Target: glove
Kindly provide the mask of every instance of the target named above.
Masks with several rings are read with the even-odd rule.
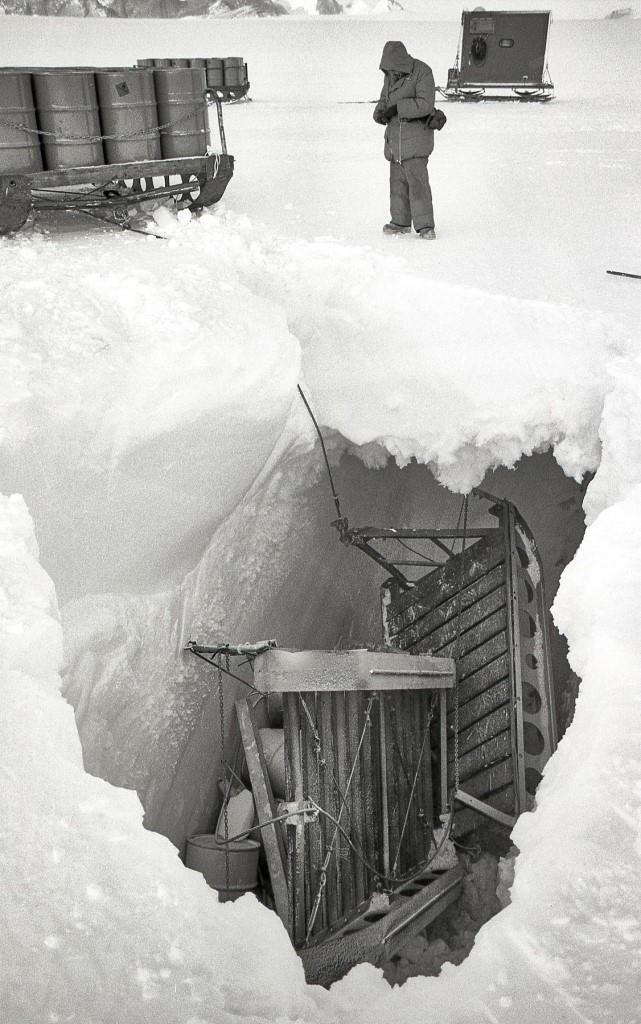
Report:
[[[392,105],[387,107],[387,108],[384,112],[384,116],[387,123],[397,114],[397,104]]]
[[[373,119],[379,124],[383,125],[387,124],[387,120],[385,115],[385,111],[381,109],[378,104],[373,113]]]

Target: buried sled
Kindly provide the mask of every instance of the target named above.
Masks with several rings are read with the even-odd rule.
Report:
[[[190,652],[228,672],[230,654],[250,659],[253,669],[250,695],[237,701],[238,721],[258,822],[250,831],[262,839],[269,875],[267,901],[283,920],[310,983],[329,985],[359,962],[385,963],[460,896],[465,873],[455,850],[458,841],[505,853],[516,817],[531,807],[542,770],[557,744],[547,618],[540,559],[530,530],[512,503],[478,492],[496,525],[467,527],[467,502],[462,528],[417,529],[350,528],[343,518],[336,522],[342,542],[372,557],[390,576],[381,588],[383,644],[373,649],[326,651],[284,651],[270,641],[253,648],[189,644]],[[226,831],[219,839],[219,851],[240,838]],[[229,861],[219,887],[231,889]]]

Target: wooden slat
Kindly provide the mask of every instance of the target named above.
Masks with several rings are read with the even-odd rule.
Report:
[[[476,721],[468,728],[459,731],[459,753],[460,757],[489,741],[496,736],[510,727],[511,719],[511,707],[508,703]],[[452,761],[452,751],[448,760]]]
[[[503,650],[498,656],[459,682],[459,705],[461,709],[469,701],[474,700],[503,680],[509,679],[509,658],[507,650]]]
[[[395,585],[391,586],[392,603],[387,616],[387,624],[391,636],[395,636],[414,621],[445,603],[459,590],[461,583],[465,587],[493,569],[504,559],[504,552],[502,531],[497,529],[490,535],[467,547],[461,573],[461,553],[455,555],[440,568],[417,582],[416,587],[409,591],[403,592]]]
[[[507,637],[505,629],[499,628],[498,632],[472,651],[461,658],[459,664],[460,680],[464,680],[495,660],[507,650]]]
[[[373,867],[380,871],[382,867],[382,840],[380,832],[381,822],[380,764],[378,754],[378,733],[379,701],[378,696],[372,705],[370,713],[370,725],[365,732],[361,755],[361,767],[363,781],[363,813],[364,847],[366,859]],[[366,872],[366,892],[374,891],[378,880],[371,872]],[[355,694],[361,709],[361,717],[364,724],[364,717],[369,698],[364,695]]]
[[[339,810],[341,827],[349,834],[351,827],[351,810],[353,795],[349,782],[352,766],[348,751],[345,706],[345,693],[337,693],[333,695],[335,714],[335,731],[334,736],[339,785],[345,801]],[[337,840],[336,853],[341,879],[341,891],[342,899],[341,914],[347,913],[357,905],[352,852],[346,840],[339,830]]]
[[[479,635],[483,630],[485,621],[506,607],[505,586],[500,586],[473,603],[461,614],[460,621],[459,652],[464,654],[469,648],[477,645]],[[442,626],[432,631],[421,632],[415,643],[421,642],[423,647],[427,646],[434,651],[443,651],[454,646],[459,628],[458,616],[455,615]],[[408,649],[413,649],[414,645],[403,645]]]
[[[305,826],[302,814],[294,819],[296,824],[287,826],[288,842],[288,857],[290,861],[290,877],[292,881],[291,905],[293,909],[292,922],[292,940],[296,946],[301,945],[305,938],[306,931],[305,908]],[[288,800],[303,801],[303,783],[298,696],[293,694],[285,694],[283,701],[285,736],[285,769]]]
[[[458,623],[458,601],[456,593],[451,599],[415,621],[394,638],[405,651],[420,640],[432,637],[434,648],[442,646],[454,637]],[[500,562],[496,567],[463,590],[461,594],[461,627],[463,632],[473,626],[477,618],[483,615],[481,602],[491,605],[490,611],[496,610],[501,604],[505,604],[505,584],[504,563]],[[481,610],[477,609],[481,603]]]
[[[479,813],[480,816],[485,817],[506,827],[511,830],[516,822],[516,817],[512,814],[508,814],[500,810],[487,801],[479,800],[465,791],[459,789],[455,795],[455,801]]]
[[[474,700],[469,701],[461,707],[459,702],[459,730],[465,730],[479,720],[509,701],[510,697],[510,688],[509,679],[504,679],[477,696]],[[453,726],[454,713],[450,712],[449,724]]]
[[[326,809],[336,818],[338,817],[339,805],[334,783],[336,766],[332,740],[333,728],[332,702],[333,693],[318,693],[319,720],[321,739],[321,751],[324,762],[323,772],[323,799],[320,805]],[[326,891],[327,895],[327,921],[328,927],[341,917],[339,885],[336,864],[336,852],[335,847],[327,869]],[[334,834],[335,826],[329,819],[325,818],[325,853],[328,850]]]
[[[359,849],[364,849],[365,828],[364,823],[364,805],[363,792],[369,785],[369,780],[363,777],[363,762],[359,749],[360,741],[365,726],[363,700],[359,692],[347,692],[346,697],[346,717],[345,728],[349,764],[356,759],[356,768],[352,785],[350,806],[352,815],[351,836]],[[360,904],[368,894],[367,873],[362,861],[352,853],[355,895],[356,904]]]
[[[237,715],[259,823],[264,824],[275,816],[275,802],[273,796],[266,763],[263,753],[253,707],[250,699],[242,698],[236,704]],[[278,822],[262,828],[261,833],[268,864],[276,910],[283,924],[287,927],[289,914],[289,897],[287,883],[285,852],[281,827]]]
[[[481,799],[487,798],[491,793],[503,789],[514,781],[513,759],[509,757],[504,760],[484,769],[476,775],[466,778],[463,787],[466,792]]]
[[[506,757],[511,754],[511,738],[509,730],[500,734],[459,758],[459,770],[461,783],[470,776],[476,774],[482,769]],[[451,763],[448,775],[448,785],[452,785],[454,781],[453,767]]]
[[[318,820],[307,825],[307,845],[309,852],[309,885],[305,887],[310,891],[306,903],[310,910],[305,913],[310,913],[317,893],[321,875],[321,869],[324,857],[324,830],[327,819],[320,814]],[[320,758],[316,753],[312,727],[307,720],[307,715],[303,709],[300,720],[307,724],[306,735],[309,746],[308,759],[308,787],[307,794],[322,807],[324,796],[321,790],[321,775]],[[326,894],[324,890],[313,930],[313,934],[324,929],[327,925]],[[317,718],[316,695],[310,694],[302,697],[317,729]]]

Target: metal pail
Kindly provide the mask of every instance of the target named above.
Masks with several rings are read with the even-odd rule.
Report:
[[[222,58],[207,58],[206,63],[206,76],[208,88],[218,88],[224,86],[224,67]]]
[[[20,71],[2,70],[0,74],[0,173],[36,172],[43,169],[43,164],[30,74]]]
[[[105,164],[95,78],[92,71],[73,69],[53,69],[45,71],[34,71],[32,78],[39,126],[42,132],[42,147],[46,169],[92,166]]]
[[[155,95],[153,69],[133,69],[121,69],[96,72],[96,79],[101,121],[104,137],[104,151],[107,163],[121,163],[162,158]]]
[[[243,84],[245,80],[244,59],[232,57],[224,59],[224,84],[227,86],[239,86]]]
[[[154,75],[159,125],[164,126],[160,130],[162,157],[169,158],[204,155],[210,142],[208,113],[204,97],[206,86],[205,71],[201,68],[155,68]]]
[[[185,863],[187,867],[202,873],[208,885],[217,890],[222,901],[233,900],[256,887],[260,843],[251,839],[236,840],[227,844],[220,843],[215,835],[211,834],[191,836],[187,841],[186,848]]]

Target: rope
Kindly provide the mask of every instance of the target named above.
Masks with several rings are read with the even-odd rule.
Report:
[[[203,107],[199,104],[193,111],[144,131],[137,129],[132,132],[115,135],[62,135],[56,132],[49,131],[14,122],[0,120],[0,127],[22,131],[28,134],[47,137],[63,141],[68,141],[92,143],[102,141],[120,141],[153,138],[159,133],[170,127],[177,125],[194,118],[202,111]]]
[[[332,474],[323,437],[316,419],[312,411],[309,403],[300,385],[296,385],[298,390],[315,427],[319,438],[326,467],[330,483],[332,495],[337,513],[339,519],[343,519],[340,507],[339,498],[335,488]]]

